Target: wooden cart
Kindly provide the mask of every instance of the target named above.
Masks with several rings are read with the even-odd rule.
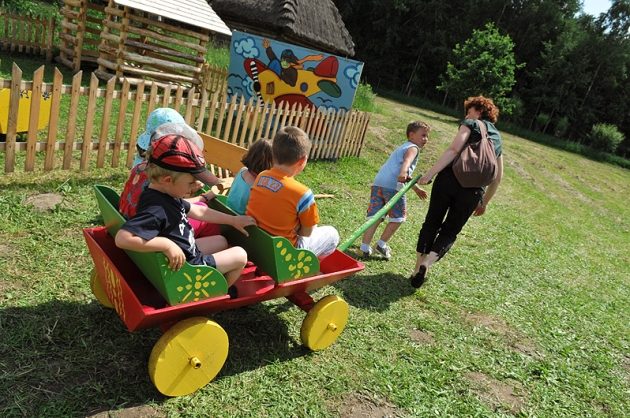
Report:
[[[294,248],[287,239],[269,235],[255,226],[248,227],[249,238],[236,231],[226,229],[224,233],[231,245],[242,245],[247,250],[250,261],[236,283],[237,297],[232,297],[228,294],[226,281],[222,274],[211,267],[186,265],[176,273],[168,271],[166,257],[160,253],[136,253],[123,251],[115,246],[113,237],[124,220],[118,212],[118,194],[105,186],[96,186],[97,199],[106,226],[83,229],[84,236],[95,265],[91,280],[92,291],[99,302],[114,309],[130,331],[157,326],[166,331],[155,345],[149,358],[149,374],[158,391],[168,396],[180,396],[189,394],[206,385],[218,374],[227,358],[228,348],[228,336],[221,326],[203,315],[282,297],[286,298],[307,312],[301,328],[301,341],[312,350],[321,350],[331,345],[344,329],[348,319],[349,307],[343,299],[334,295],[327,296],[315,302],[308,293],[363,270],[364,265],[338,250],[320,262],[311,251]],[[214,204],[217,210],[230,211],[219,198]]]

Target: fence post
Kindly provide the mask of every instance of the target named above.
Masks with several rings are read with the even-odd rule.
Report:
[[[201,70],[199,76],[200,86],[199,84],[200,91],[207,91],[209,88],[208,84],[209,78],[209,65],[204,59],[204,63],[202,65]]]
[[[146,81],[142,80],[136,85],[136,95],[134,105],[134,110],[132,118],[132,122],[126,164],[128,168],[132,168],[132,163],[135,157],[137,136],[140,129],[140,119],[142,111],[142,104],[144,100],[145,82]]]
[[[5,173],[13,172],[15,163],[15,153],[17,130],[17,121],[19,109],[20,90],[21,86],[22,70],[13,62],[12,75],[12,79],[9,104],[8,124],[5,147]]]
[[[91,78],[88,97],[87,112],[82,146],[81,150],[80,169],[82,171],[87,171],[90,158],[90,153],[93,147],[92,138],[94,117],[96,112],[97,98],[99,80],[93,72]]]
[[[29,122],[27,136],[27,152],[24,171],[34,171],[37,136],[42,96],[42,85],[44,73],[44,66],[42,65],[33,73],[33,83],[31,91],[31,97],[29,113]]]
[[[122,140],[124,129],[126,122],[126,113],[129,99],[130,85],[129,81],[125,77],[123,81],[119,104],[119,110],[115,133],[111,167],[118,167],[119,163],[122,145]]]
[[[49,124],[47,141],[46,146],[46,153],[44,165],[44,170],[49,171],[53,169],[54,165],[54,156],[55,146],[57,139],[57,133],[59,117],[59,107],[61,96],[61,91],[63,80],[62,74],[56,66],[54,75]]]
[[[115,76],[109,79],[106,85],[105,101],[102,107],[102,112],[101,128],[98,143],[96,165],[98,169],[104,167],[104,161],[107,148],[107,142],[111,117],[114,90],[117,79]]]
[[[78,107],[80,96],[80,92],[82,77],[82,72],[81,70],[72,77],[71,99],[66,130],[64,151],[63,164],[63,169],[70,169],[72,162],[72,152],[73,152],[76,134],[76,126]]]

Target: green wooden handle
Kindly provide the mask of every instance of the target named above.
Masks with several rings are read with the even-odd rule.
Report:
[[[417,174],[408,182],[388,201],[386,205],[382,208],[373,216],[369,219],[354,232],[353,232],[349,238],[338,246],[339,251],[345,251],[352,245],[354,241],[376,222],[395,205],[398,200],[410,189],[414,186],[422,174]]]

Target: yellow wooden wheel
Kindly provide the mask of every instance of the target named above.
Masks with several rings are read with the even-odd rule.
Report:
[[[96,268],[93,268],[90,274],[90,284],[91,290],[93,294],[99,303],[103,306],[107,308],[114,308],[113,304],[110,301],[100,282],[98,278],[98,274]]]
[[[338,337],[344,329],[347,323],[349,312],[349,306],[343,299],[335,295],[329,295],[318,301],[309,311],[303,322],[301,329],[301,339],[303,344],[313,351],[322,350],[331,345]]]
[[[189,394],[206,385],[218,374],[226,360],[229,346],[227,334],[220,325],[203,317],[194,317],[179,322],[169,329],[156,343],[151,353],[148,366],[150,378],[158,390],[166,396],[181,396]]]

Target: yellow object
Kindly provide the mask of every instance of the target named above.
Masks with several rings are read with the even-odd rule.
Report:
[[[192,393],[210,382],[220,371],[227,357],[229,345],[227,334],[220,325],[203,317],[194,317],[179,322],[168,330],[156,343],[151,353],[148,366],[150,378],[158,390],[166,396],[182,396]]]
[[[16,132],[27,132],[29,128],[31,99],[32,91],[28,90],[20,91],[19,108],[17,115],[17,127]],[[6,134],[8,130],[9,108],[10,95],[11,91],[9,88],[0,89],[0,133]],[[39,131],[48,125],[52,100],[47,93],[43,93],[41,99],[37,128]]]
[[[90,274],[90,284],[91,290],[93,294],[99,303],[103,306],[107,308],[114,308],[114,306],[109,299],[103,288],[100,283],[97,276],[97,272],[95,268],[93,268]]]
[[[347,323],[349,312],[349,306],[343,299],[335,295],[329,295],[318,301],[309,311],[303,322],[301,329],[301,337],[302,343],[310,349],[314,351],[322,350],[330,346],[338,337],[344,329]]]

